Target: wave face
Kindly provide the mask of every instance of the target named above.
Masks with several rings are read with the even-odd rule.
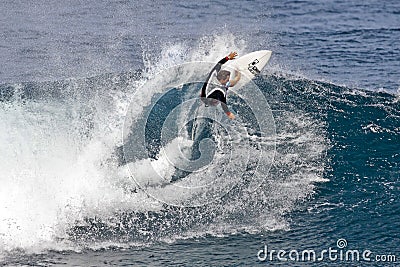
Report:
[[[158,108],[148,109],[160,93],[159,89],[140,91],[142,85],[162,69],[185,61],[186,49],[180,46],[168,46],[156,64],[149,64],[141,73],[118,73],[83,79],[73,79],[55,82],[40,82],[1,85],[1,144],[2,155],[0,181],[0,244],[2,256],[19,248],[29,253],[47,250],[71,250],[115,246],[147,245],[157,241],[171,242],[175,240],[208,235],[227,235],[243,232],[255,233],[280,229],[290,229],[288,214],[299,209],[299,205],[319,193],[317,186],[328,183],[345,199],[349,194],[362,196],[367,186],[360,184],[360,180],[371,181],[372,203],[381,203],[380,216],[399,216],[399,204],[395,197],[398,191],[400,128],[400,106],[398,97],[390,94],[356,90],[321,82],[274,73],[266,73],[253,81],[267,100],[274,120],[273,157],[268,170],[263,173],[261,184],[250,191],[246,178],[258,171],[249,165],[243,170],[230,169],[220,181],[229,183],[229,177],[241,177],[229,191],[205,205],[187,207],[166,205],[141,190],[132,176],[150,178],[149,166],[156,166],[160,172],[171,179],[175,173],[161,153],[164,148],[172,155],[180,156],[177,141],[172,138],[163,143],[158,129],[164,114],[169,112],[176,106],[172,101],[182,97],[183,92],[193,92],[197,86],[171,87],[171,98],[165,97]],[[242,166],[244,152],[250,155],[271,145],[271,140],[248,132],[254,129],[251,117],[243,116],[249,126],[247,133],[232,129],[233,137],[251,141],[252,146],[246,147],[240,142],[233,142],[230,161],[233,165]],[[169,186],[155,184],[151,189],[151,195],[161,196],[176,203],[198,198],[196,194],[177,194]],[[150,117],[145,133],[146,144],[125,154],[120,151],[129,142],[135,144],[136,123],[147,119],[147,110]],[[203,176],[210,177],[223,165],[224,150],[217,146],[214,157]],[[218,49],[194,59],[210,61],[227,48],[217,45]],[[128,136],[122,137],[127,114],[135,100]],[[237,114],[246,114],[238,98],[232,97],[232,104]],[[199,176],[188,171],[179,179],[192,182]],[[332,194],[326,193],[328,201],[344,202]],[[193,146],[188,139],[178,140],[180,145]],[[268,162],[262,157],[258,163],[261,167]],[[136,92],[142,92],[139,99],[132,97]],[[240,47],[228,47],[241,52],[245,50]],[[177,127],[187,127],[176,119]],[[213,134],[223,138],[225,133]]]

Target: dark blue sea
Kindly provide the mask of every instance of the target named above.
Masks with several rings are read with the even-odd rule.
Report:
[[[20,1],[2,0],[0,7],[0,266],[400,266],[400,4],[398,0],[221,1],[123,0]],[[212,65],[233,50],[240,55],[263,49],[273,50],[271,59],[261,74],[241,88],[233,89],[228,95],[228,106],[237,117],[230,121],[218,107],[203,107],[198,98],[201,85]]]

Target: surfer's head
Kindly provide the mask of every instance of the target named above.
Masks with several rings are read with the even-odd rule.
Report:
[[[230,72],[226,70],[220,70],[217,75],[217,80],[223,84],[227,83],[229,80],[230,76]]]

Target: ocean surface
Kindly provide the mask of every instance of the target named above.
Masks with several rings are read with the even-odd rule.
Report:
[[[141,1],[15,1],[3,0],[0,7],[0,266],[400,266],[400,2],[396,0],[378,1],[315,1]],[[253,81],[229,94],[228,105],[236,115],[236,120],[229,121],[219,108],[201,108],[198,97],[202,82],[213,64],[233,50],[241,55],[263,49],[273,50],[273,54],[266,68]]]

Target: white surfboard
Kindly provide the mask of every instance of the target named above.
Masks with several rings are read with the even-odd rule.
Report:
[[[240,82],[233,88],[237,89],[240,88],[261,72],[261,71],[266,65],[271,57],[272,51],[268,50],[261,50],[246,54],[236,59],[228,61],[223,67],[231,72],[231,80],[234,75],[234,70],[232,74],[231,68],[240,71],[244,79],[241,78]]]

